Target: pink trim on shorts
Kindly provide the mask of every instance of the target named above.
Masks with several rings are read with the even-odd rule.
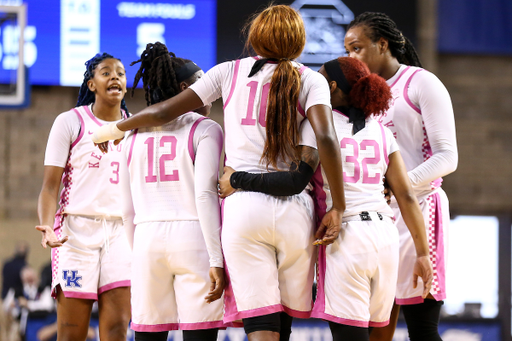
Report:
[[[424,300],[421,296],[417,296],[417,297],[408,298],[404,298],[402,299],[396,298],[395,301],[397,305],[409,305],[420,304],[424,302]]]
[[[417,112],[421,115],[421,110],[415,105],[412,102],[409,98],[408,93],[408,88],[411,81],[415,74],[421,71],[422,71],[422,69],[418,69],[410,76],[405,85],[404,90],[404,98],[408,105]]]
[[[435,193],[433,197],[435,205],[435,231],[436,253],[435,252],[436,262],[437,284],[439,288],[439,292],[431,295],[438,301],[446,299],[445,274],[445,268],[444,241],[443,216],[442,214],[441,199],[439,193]]]
[[[272,314],[277,312],[281,312],[285,311],[284,307],[280,304],[269,306],[233,313],[235,314],[230,314],[226,311],[224,318],[224,322],[232,322],[240,319],[253,317],[267,315]]]
[[[83,106],[83,107],[86,112],[95,123],[100,126],[102,126],[104,125],[100,122],[98,120],[91,111],[90,111],[88,106]]]
[[[82,116],[76,108],[73,108],[73,110],[77,115],[80,121],[81,127],[79,135],[71,145],[71,149],[81,140],[84,134],[85,130],[85,124]]]
[[[131,322],[130,327],[133,330],[139,332],[161,332],[165,331],[178,330],[179,328],[179,324],[177,323],[162,324],[150,325],[134,324],[136,323]]]
[[[189,154],[191,158],[193,165],[195,162],[195,154],[194,150],[193,139],[195,131],[196,130],[199,123],[204,120],[208,118],[206,117],[201,117],[195,121],[192,126],[189,134],[188,143],[188,148]]]
[[[392,88],[405,73],[409,70],[410,66],[407,66],[404,70],[399,76],[393,83],[394,84],[390,85],[390,88]]]
[[[240,60],[236,60],[235,65],[234,73],[231,86],[230,92],[227,99],[225,105],[224,103],[223,109],[225,109],[229,103],[232,96],[234,92],[236,84],[239,68],[240,64]]]
[[[98,298],[98,295],[95,293],[78,292],[70,291],[62,291],[65,297],[68,298],[85,299],[96,300],[97,302]]]
[[[119,281],[111,283],[108,284],[103,286],[98,289],[98,294],[101,294],[105,292],[116,288],[125,287],[130,287],[131,285],[131,281],[129,280],[122,280],[124,281]]]
[[[221,328],[225,328],[226,326],[222,320],[218,321],[210,321],[206,322],[190,323],[179,323],[179,329],[182,330],[199,330],[208,329]]]
[[[358,327],[367,328],[369,327],[369,322],[367,321],[363,321],[347,319],[342,318],[334,316],[324,313],[318,313],[320,312],[312,314],[312,317],[318,318],[329,321],[339,324]]]
[[[127,166],[129,166],[131,161],[133,149],[135,141],[138,131],[138,129],[135,129],[132,139],[129,151],[129,154],[127,160]]]
[[[382,322],[376,322],[370,321],[369,323],[369,327],[384,327],[388,325],[389,324],[389,320]]]
[[[385,134],[384,128],[381,122],[378,122],[380,126],[381,130],[383,145],[383,152],[386,164],[387,165],[389,165],[389,159],[387,149],[386,135]]]
[[[315,317],[324,318],[323,316],[325,313],[325,291],[324,289],[325,285],[326,263],[326,245],[319,245],[318,255],[317,280],[317,294],[312,313],[310,317]]]

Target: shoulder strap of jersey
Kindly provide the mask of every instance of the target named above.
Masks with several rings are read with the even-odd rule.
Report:
[[[233,74],[231,85],[230,92],[226,101],[223,107],[223,109],[225,109],[229,103],[234,92],[237,81],[238,74],[241,60],[239,59],[235,61],[235,65],[234,69]]]
[[[82,116],[82,115],[78,109],[79,108],[73,108],[72,110],[75,112],[78,117],[80,125],[79,130],[78,136],[77,137],[72,143],[70,149],[72,149],[82,138],[84,134],[85,126],[84,120]]]
[[[421,111],[410,99],[408,93],[409,86],[412,79],[417,73],[423,70],[424,69],[419,69],[415,70],[409,78],[408,78],[404,87],[404,91],[403,95],[405,100],[409,106],[421,115]]]

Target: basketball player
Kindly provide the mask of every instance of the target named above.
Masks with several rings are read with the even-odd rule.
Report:
[[[442,177],[456,170],[458,158],[453,110],[449,94],[445,87],[436,76],[422,68],[414,48],[408,39],[404,37],[393,21],[386,14],[366,12],[356,17],[349,26],[345,39],[345,47],[349,55],[366,63],[372,71],[386,79],[391,88],[393,98],[389,110],[378,119],[392,131],[397,141],[403,156],[407,171],[424,216],[434,274],[432,287],[426,301],[421,294],[421,286],[414,288],[408,279],[413,267],[414,246],[407,230],[403,215],[395,200],[391,202],[400,236],[400,262],[396,300],[397,308],[393,310],[392,321],[386,330],[375,329],[372,333],[372,340],[392,340],[400,304],[403,310],[411,340],[441,340],[438,331],[438,325],[440,310],[446,296],[445,287],[445,230],[449,221],[449,213],[448,200],[445,193],[441,188]]]
[[[319,259],[318,294],[312,316],[328,320],[334,340],[369,340],[368,327],[387,325],[392,307],[396,288],[388,284],[396,281],[398,269],[398,233],[392,221],[393,214],[382,195],[384,175],[393,190],[409,227],[415,246],[415,269],[409,275],[409,279],[415,286],[418,275],[424,279],[422,297],[427,295],[432,277],[432,268],[429,261],[427,240],[422,215],[412,189],[397,145],[390,130],[384,127],[370,116],[380,114],[388,108],[391,95],[389,87],[382,78],[372,74],[364,63],[350,57],[341,57],[324,64],[319,71],[329,81],[336,131],[342,151],[346,201],[347,206],[343,218],[342,230],[337,240],[327,247],[321,245]],[[230,195],[235,188],[260,191],[275,195],[290,195],[304,187],[313,176],[313,195],[320,220],[331,205],[330,189],[321,166],[316,169],[318,162],[315,136],[308,121],[304,121],[301,130],[300,148],[302,152],[302,161],[290,171],[262,174],[250,174],[246,172],[234,172],[229,167],[220,181],[221,196]]]
[[[124,144],[124,154],[128,163],[128,173],[123,178],[123,216],[128,233],[133,244],[132,287],[132,327],[137,341],[166,341],[170,330],[183,329],[183,340],[216,341],[219,327],[224,327],[222,294],[224,285],[223,259],[220,241],[220,208],[217,193],[219,162],[223,144],[222,128],[216,123],[202,115],[209,115],[209,105],[188,113],[160,127],[138,129],[127,135]],[[135,77],[134,89],[142,77],[147,104],[151,105],[175,96],[205,74],[193,61],[180,58],[169,52],[164,44],[157,42],[146,47],[138,61],[142,64]]]
[[[344,206],[340,152],[333,126],[328,85],[322,76],[293,61],[301,54],[305,44],[305,33],[302,17],[289,6],[278,5],[269,7],[254,18],[250,25],[247,44],[252,47],[258,56],[220,64],[208,71],[204,77],[175,97],[146,109],[126,121],[96,131],[97,142],[120,137],[123,131],[143,126],[161,125],[188,111],[202,106],[222,97],[224,102],[226,141],[226,165],[246,171],[265,172],[288,168],[288,164],[297,158],[295,150],[300,122],[308,115],[317,137],[319,154],[332,187],[333,209],[326,214],[316,236],[320,243],[330,244],[336,239]],[[226,266],[230,281],[225,294],[226,308],[224,322],[242,319],[249,340],[269,340],[288,339],[291,328],[291,316],[310,317],[314,259],[313,204],[311,198],[305,193],[287,198],[278,198],[258,193],[241,192],[224,200],[222,240]]]
[[[131,253],[123,225],[121,210],[121,197],[119,189],[120,172],[123,167],[121,152],[122,144],[115,146],[109,142],[109,154],[102,154],[91,141],[91,133],[99,126],[126,117],[128,113],[123,99],[126,92],[126,78],[123,63],[108,54],[98,54],[86,63],[86,70],[75,108],[58,116],[53,124],[46,147],[44,178],[38,202],[38,213],[40,225],[35,227],[42,233],[42,247],[52,246],[52,295],[57,298],[58,340],[86,340],[92,306],[96,299],[99,304],[99,332],[101,340],[125,340],[130,316],[130,273]],[[56,215],[56,204],[61,177],[63,185],[59,209]]]

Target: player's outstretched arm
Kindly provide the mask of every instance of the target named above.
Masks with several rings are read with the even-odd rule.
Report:
[[[385,176],[392,191],[398,203],[401,213],[414,241],[417,255],[413,276],[414,288],[417,284],[418,276],[422,278],[424,286],[422,298],[425,298],[429,293],[433,277],[433,273],[432,266],[429,259],[429,249],[426,234],[426,230],[423,217],[416,197],[413,192],[404,162],[399,151],[397,151],[389,155],[389,165]]]
[[[314,105],[308,109],[307,115],[316,136],[318,151],[320,157],[320,161],[329,183],[333,202],[333,207],[324,217],[315,235],[317,239],[316,244],[328,245],[334,242],[338,236],[341,226],[342,217],[345,209],[345,200],[343,182],[343,173],[340,148],[334,127],[332,112],[330,108],[324,105]]]
[[[55,166],[45,166],[44,168],[43,185],[38,200],[38,206],[37,210],[40,224],[35,228],[40,231],[42,236],[41,244],[45,249],[47,246],[54,247],[59,247],[69,239],[66,235],[62,239],[58,239],[52,227],[57,206],[58,193],[64,168]]]
[[[186,112],[192,111],[203,106],[203,102],[195,92],[190,89],[186,89],[179,94],[165,101],[147,107],[138,113],[126,119],[116,123],[112,123],[98,128],[93,134],[92,139],[94,143],[99,143],[110,140],[116,140],[124,137],[124,132],[138,128],[147,127],[153,127],[160,126],[173,120]]]

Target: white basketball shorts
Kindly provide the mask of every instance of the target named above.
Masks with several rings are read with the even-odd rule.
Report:
[[[450,221],[449,210],[449,203],[445,192],[440,187],[435,193],[418,202],[422,211],[425,223],[430,254],[430,259],[433,269],[433,280],[430,293],[438,301],[446,298],[445,275],[445,250],[448,225]],[[416,257],[416,253],[413,240],[404,221],[397,204],[392,205],[396,220],[396,224],[400,235],[400,253],[399,270],[396,297],[396,303],[400,305],[416,304],[423,303],[422,293],[423,289],[423,282],[419,277],[417,287],[413,289],[413,270]]]
[[[224,327],[223,318],[223,297],[209,304],[205,300],[210,288],[209,269],[209,258],[199,221],[174,221],[172,222],[151,222],[138,224],[135,231],[133,252],[132,279],[132,318],[131,329],[140,332],[159,332],[179,329],[184,330],[207,329]]]
[[[65,297],[97,300],[99,295],[104,292],[119,287],[129,287],[131,275],[131,252],[121,218],[92,217],[72,215],[66,215],[61,226],[54,231],[59,239],[65,236],[69,236],[69,240],[60,247],[52,249],[52,296],[56,298],[56,287],[60,285]]]
[[[361,327],[382,327],[388,324],[396,289],[394,285],[398,270],[398,231],[390,218],[384,217],[384,220],[362,221],[358,219],[343,222],[339,236],[333,244],[320,247],[318,273],[318,291],[312,316],[340,324]]]
[[[222,243],[229,283],[225,293],[225,323],[249,317],[260,316],[283,311],[294,317],[309,318],[312,305],[312,289],[316,251],[313,245],[314,235],[313,201],[309,195],[305,193],[289,197],[276,197],[260,193],[238,191],[223,201],[223,214]]]

